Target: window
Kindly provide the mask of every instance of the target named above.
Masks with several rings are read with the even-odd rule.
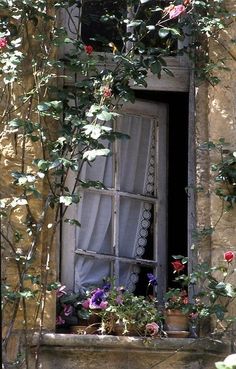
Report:
[[[98,158],[91,166],[86,164],[83,169],[82,178],[92,180],[98,180],[104,183],[106,189],[83,189],[79,205],[69,209],[70,213],[67,217],[76,218],[81,223],[81,227],[75,227],[65,224],[62,230],[62,282],[72,289],[77,291],[83,286],[93,285],[102,282],[103,277],[114,276],[118,284],[124,285],[134,292],[146,294],[142,289],[142,276],[151,271],[159,276],[160,288],[164,288],[165,263],[167,246],[166,233],[166,199],[167,195],[166,166],[167,157],[166,152],[167,118],[167,109],[165,104],[149,102],[139,100],[134,104],[128,104],[123,110],[120,117],[114,123],[114,129],[130,136],[130,139],[124,139],[114,142],[111,148],[113,156]]]
[[[161,52],[165,49],[169,55],[176,56],[176,48],[182,48],[183,43],[178,42],[176,34],[170,32],[164,37],[159,35],[159,28],[155,28],[155,24],[162,18],[162,12],[158,9],[168,6],[170,1],[161,0],[157,2],[156,0],[150,0],[144,4],[138,1],[136,5],[131,7],[126,0],[83,0],[69,8],[69,13],[64,13],[64,23],[68,31],[71,36],[78,36],[78,28],[80,32],[81,40],[86,44],[92,45],[95,51],[100,52],[106,52],[111,53],[112,50],[110,44],[114,44],[119,51],[124,51],[130,48],[133,41],[139,41],[138,45],[140,49],[147,47],[155,48]],[[177,19],[168,20],[168,27],[170,28],[178,22]],[[135,20],[129,24],[129,19]],[[142,24],[143,19],[147,25]],[[139,37],[137,31],[141,32]]]

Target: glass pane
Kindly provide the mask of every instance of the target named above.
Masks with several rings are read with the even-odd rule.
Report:
[[[112,200],[110,196],[101,195],[88,192],[84,192],[78,206],[78,219],[81,224],[81,227],[76,227],[77,248],[84,250],[94,251],[100,253],[110,254],[112,241],[111,242],[112,216]]]
[[[120,202],[119,234],[119,256],[126,257],[130,257],[135,258],[135,257],[148,259],[153,260],[153,211],[154,207],[153,204],[126,197],[121,197]]]
[[[112,187],[113,185],[113,162],[112,155],[110,155],[106,157],[98,156],[93,162],[89,163],[85,163],[82,169],[81,176],[79,177],[83,180],[89,181],[98,181],[102,183],[106,187]],[[103,143],[104,147],[109,148],[112,152],[111,145],[111,144],[107,142]]]
[[[92,258],[85,257],[80,255],[76,255],[75,282],[75,292],[79,291],[80,287],[89,287],[93,286],[98,287],[102,287],[104,284],[104,279],[111,275],[111,264],[109,261],[99,260]]]
[[[121,168],[120,185],[121,190],[126,192],[138,194],[143,194],[151,196],[154,196],[155,188],[156,157],[155,152],[155,130],[154,123],[151,118],[147,118],[139,116],[124,115],[118,125],[118,130],[129,135],[130,139],[120,141],[120,164]]]
[[[177,37],[170,32],[165,38],[159,36],[159,32],[160,28],[156,27],[154,30],[150,30],[146,29],[146,37],[143,30],[143,37],[141,42],[145,47],[149,47],[161,49],[165,49],[167,53],[168,52],[172,52],[176,50],[177,46]],[[172,1],[160,0],[161,1],[153,0],[149,0],[148,2],[143,4],[139,9],[136,17],[145,21],[147,26],[155,26],[158,22],[163,16],[163,12],[159,11],[152,11],[159,6],[163,9],[169,5]],[[176,25],[177,19],[172,19],[162,25],[170,28]],[[134,28],[134,33],[138,31],[138,27]]]
[[[126,18],[126,1],[118,0],[84,0],[82,8],[82,17],[81,36],[84,43],[92,45],[96,51],[106,51],[111,52],[111,48],[107,45],[112,42],[113,42],[118,49],[122,49],[123,45],[122,38],[122,28],[120,28],[119,21],[122,16]]]
[[[129,291],[133,292],[137,295],[141,295],[145,296],[154,295],[154,289],[156,288],[151,285],[149,287],[149,279],[147,275],[148,273],[152,273],[153,276],[153,268],[150,266],[137,265],[125,263],[120,263],[120,285],[125,286]]]

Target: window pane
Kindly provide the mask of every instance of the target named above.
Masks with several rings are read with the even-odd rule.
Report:
[[[82,170],[81,177],[82,180],[98,181],[102,183],[107,187],[113,187],[113,162],[111,154],[110,156],[104,157],[97,157],[94,162],[90,163],[85,163]],[[104,147],[109,148],[112,152],[111,145],[107,143],[106,143],[103,142]]]
[[[133,265],[125,263],[120,263],[120,285],[121,285],[125,286],[128,290],[133,292],[138,295],[149,296],[147,295],[152,295],[154,294],[154,290],[153,286],[148,286],[149,280],[147,276],[148,273],[152,273],[154,275],[155,273],[152,267],[150,266],[137,265]]]
[[[121,167],[120,186],[121,190],[126,192],[138,194],[143,194],[151,196],[154,195],[155,189],[155,180],[156,164],[155,145],[156,143],[154,121],[150,118],[127,115],[121,118],[123,119],[119,123],[119,130],[129,135],[131,139],[121,140],[120,145],[121,148],[120,153],[120,163]]]
[[[135,258],[135,257],[148,259],[153,260],[153,208],[154,208],[153,204],[126,197],[122,197],[120,200],[120,207],[119,230],[119,256],[126,257],[130,257]]]
[[[126,2],[121,0],[84,0],[82,10],[82,19],[81,36],[84,43],[92,45],[96,51],[111,51],[111,49],[108,45],[111,41],[115,44],[118,49],[121,49],[123,45],[122,40],[122,29],[120,29],[119,22],[122,16],[126,16]]]
[[[81,227],[76,227],[77,239],[77,248],[84,250],[94,251],[100,253],[111,254],[111,231],[112,211],[111,213],[112,205],[112,201],[111,197],[99,194],[95,194],[90,192],[88,193],[85,192],[82,196],[81,200],[78,207],[78,219],[81,224]]]
[[[86,287],[96,286],[97,287],[103,285],[103,280],[107,278],[107,277],[111,275],[111,264],[109,261],[99,260],[79,255],[80,256],[76,256],[75,280],[75,292],[79,291],[81,286]]]

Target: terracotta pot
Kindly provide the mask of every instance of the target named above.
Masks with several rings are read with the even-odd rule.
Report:
[[[79,335],[92,334],[98,334],[98,329],[100,325],[101,324],[94,324],[86,326],[84,325],[71,326],[70,329],[70,333],[79,334]]]
[[[188,315],[183,313],[179,310],[167,310],[165,315],[165,319],[166,327],[167,331],[170,331],[174,332],[179,331],[188,331],[189,329],[189,322]]]
[[[120,323],[116,323],[113,328],[113,331],[115,335],[120,336],[140,336],[140,334],[137,328],[133,325],[128,325],[127,330],[128,328],[128,332],[124,333],[125,326],[124,325],[121,321]]]

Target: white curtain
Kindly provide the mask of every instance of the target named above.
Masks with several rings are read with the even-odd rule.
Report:
[[[153,134],[153,121],[149,118],[126,115],[118,122],[118,130],[129,135],[130,139],[124,139],[119,142],[120,148],[120,190],[131,193],[138,194],[147,194],[147,187],[149,172],[150,162],[156,154],[152,152]],[[77,248],[107,254],[112,254],[112,196],[95,193],[85,191],[78,206],[76,216],[81,224],[80,228],[76,227],[76,240]],[[119,256],[130,257],[141,256],[140,247],[144,249],[150,223],[151,205],[150,203],[127,197],[121,196],[120,201],[119,230]],[[80,255],[76,255],[75,264],[75,291],[78,291],[82,286],[95,285],[105,277],[110,276],[110,262],[87,257]],[[111,155],[110,157],[97,159],[91,166],[86,164],[84,167],[82,175],[84,179],[93,180],[99,180],[104,183],[107,187],[113,187],[113,161]],[[134,275],[134,268],[126,263],[120,263],[120,284],[133,288],[137,279]],[[143,236],[140,238],[140,229],[142,228]]]

